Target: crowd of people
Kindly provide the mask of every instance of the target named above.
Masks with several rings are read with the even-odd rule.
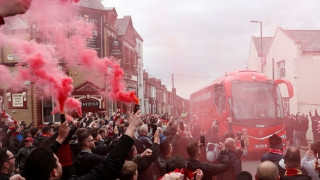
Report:
[[[1,130],[0,157],[1,168],[0,179],[102,179],[139,180],[198,179],[241,180],[252,179],[252,175],[248,172],[242,170],[241,156],[247,155],[248,136],[245,128],[240,138],[231,131],[219,137],[219,128],[217,121],[213,121],[212,126],[207,133],[202,133],[200,125],[172,117],[168,118],[157,115],[143,115],[139,113],[133,114],[129,113],[115,113],[110,117],[102,116],[92,113],[87,113],[85,117],[60,124],[50,123],[41,128],[31,126],[23,122],[17,123],[11,122],[2,117],[0,125]],[[282,138],[275,134],[269,138],[269,152],[263,155],[254,178],[259,179],[320,179],[314,165],[317,161],[316,157],[320,143],[319,141],[306,153],[305,157],[301,158],[299,147],[291,145],[284,154]],[[244,146],[238,146],[240,140]]]
[[[312,125],[312,132],[314,141],[320,140],[320,118],[316,109],[314,114],[313,115],[310,109],[309,113],[309,117],[308,118],[308,114],[300,114],[299,111],[296,115],[290,114],[288,114],[286,120],[286,129],[287,141],[288,139],[290,145],[294,145],[298,147],[303,146],[308,146],[308,144],[306,136],[309,126],[309,118],[310,118]]]

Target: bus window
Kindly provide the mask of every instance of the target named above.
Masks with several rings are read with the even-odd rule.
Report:
[[[214,101],[218,111],[219,111],[221,114],[224,109],[225,111],[225,100],[224,89],[222,85],[215,85],[214,94]]]
[[[231,108],[233,112],[235,119],[240,121],[244,120],[265,119],[265,118],[269,119],[273,119],[279,116],[278,112],[281,111],[279,105],[277,107],[278,99],[281,103],[281,99],[277,97],[279,93],[273,93],[273,84],[268,83],[254,82],[234,82],[232,85],[232,103]]]

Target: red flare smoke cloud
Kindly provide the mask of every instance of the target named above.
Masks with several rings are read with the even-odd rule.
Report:
[[[73,89],[72,83],[72,79],[65,74],[61,69],[57,68],[62,61],[68,67],[76,65],[89,72],[95,72],[105,76],[106,85],[112,88],[109,95],[112,99],[130,103],[131,102],[140,103],[134,91],[124,92],[123,71],[118,63],[112,59],[106,58],[100,59],[95,50],[86,48],[86,40],[92,36],[92,31],[97,27],[86,22],[82,22],[71,17],[76,17],[78,8],[72,4],[80,2],[77,0],[58,0],[54,1],[33,0],[32,4],[28,12],[20,17],[25,17],[29,19],[38,26],[38,33],[42,33],[42,38],[53,44],[39,44],[34,41],[26,41],[15,36],[10,36],[0,34],[0,46],[4,45],[13,47],[15,52],[19,55],[20,60],[18,64],[17,72],[10,72],[6,66],[0,66],[0,83],[5,85],[6,88],[18,89],[23,87],[25,80],[31,81],[42,92],[38,94],[44,97],[54,96],[56,106],[53,112],[76,111],[81,117],[81,102],[71,97],[69,97]]]

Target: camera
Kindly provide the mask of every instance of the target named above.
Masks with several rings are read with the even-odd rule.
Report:
[[[245,145],[244,140],[240,140],[241,144],[241,147],[244,148],[245,148]]]
[[[134,115],[139,109],[140,111],[140,105],[136,104],[134,107]]]
[[[152,128],[152,131],[153,137],[154,135],[157,130],[157,126],[158,125],[154,124],[150,127]]]

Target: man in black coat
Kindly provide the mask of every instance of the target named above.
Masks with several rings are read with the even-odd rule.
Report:
[[[217,176],[217,179],[230,180],[235,180],[237,175],[238,174],[242,171],[242,167],[241,160],[238,154],[238,153],[235,152],[236,148],[236,141],[232,138],[228,138],[225,140],[226,154],[228,155],[229,161],[228,160],[229,169],[225,172]]]
[[[283,154],[283,147],[282,140],[278,135],[274,134],[270,137],[269,138],[269,152],[262,155],[261,160],[261,162],[267,161],[268,160],[276,164],[277,163],[284,157]]]
[[[187,147],[187,151],[190,158],[187,162],[187,169],[193,171],[200,169],[203,171],[203,180],[210,180],[213,178],[211,177],[221,173],[222,173],[228,170],[228,156],[225,154],[223,154],[223,160],[222,164],[213,164],[205,162],[201,162],[199,161],[201,153],[200,149],[200,145],[198,142],[192,141],[194,142],[189,143]]]
[[[79,142],[82,147],[82,149],[80,153],[78,154],[74,164],[75,175],[80,176],[87,174],[89,171],[102,162],[106,159],[106,156],[102,156],[97,154],[93,154],[92,151],[95,147],[95,143],[94,139],[90,133],[86,131],[80,134],[78,138]]]

